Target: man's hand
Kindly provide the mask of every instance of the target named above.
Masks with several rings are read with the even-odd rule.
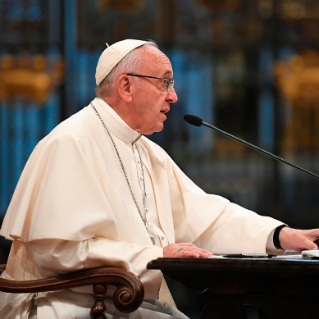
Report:
[[[194,258],[200,258],[198,257],[206,258],[213,255],[212,253],[204,249],[199,248],[196,246],[190,243],[182,243],[178,244],[171,244],[165,247],[164,248],[164,257],[185,258],[189,258],[187,257]]]
[[[319,248],[315,242],[319,239],[319,229],[305,230],[300,230],[292,229],[288,227],[283,227],[279,234],[279,241],[282,248],[286,250],[293,250],[297,251],[310,250],[316,250]]]

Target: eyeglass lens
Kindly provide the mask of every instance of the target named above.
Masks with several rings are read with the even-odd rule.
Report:
[[[165,79],[165,84],[167,93],[169,91],[171,87],[174,87],[174,82],[173,78],[168,78],[170,79]]]

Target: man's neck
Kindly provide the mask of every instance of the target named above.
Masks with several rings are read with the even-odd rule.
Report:
[[[117,99],[114,97],[110,98],[102,98],[102,100],[106,102],[121,118],[130,128],[138,132],[138,130],[134,128],[134,123],[135,122],[131,121],[130,112],[130,107],[121,99]]]

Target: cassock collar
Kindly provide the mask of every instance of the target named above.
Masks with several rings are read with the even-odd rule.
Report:
[[[142,135],[134,130],[128,126],[125,122],[106,102],[99,98],[95,98],[92,103],[98,110],[105,123],[111,134],[118,138],[126,143],[133,143],[137,141]]]

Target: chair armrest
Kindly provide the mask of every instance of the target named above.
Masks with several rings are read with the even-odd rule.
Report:
[[[20,281],[8,280],[0,278],[0,291],[11,293],[32,293],[58,290],[71,288],[88,285],[93,285],[95,304],[91,310],[91,318],[102,318],[104,316],[98,317],[95,315],[92,317],[92,311],[103,312],[106,308],[104,304],[104,300],[106,291],[106,285],[112,285],[117,288],[113,295],[113,300],[114,304],[119,311],[126,313],[134,311],[141,305],[144,297],[144,289],[140,280],[132,273],[122,268],[114,267],[102,267],[100,268],[88,269],[61,275],[55,277],[37,280],[25,281]],[[5,265],[0,265],[0,271],[5,269]]]

